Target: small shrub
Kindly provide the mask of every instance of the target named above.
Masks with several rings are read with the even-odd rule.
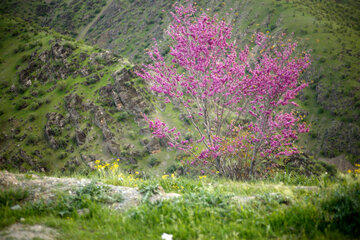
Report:
[[[29,60],[30,59],[30,55],[28,54],[24,54],[21,58],[20,60],[22,64],[23,63]]]
[[[110,194],[110,188],[106,186],[100,185],[93,181],[89,184],[83,187],[76,190],[75,195],[65,195],[59,196],[59,199],[53,203],[53,206],[47,207],[58,213],[61,217],[65,217],[70,215],[77,210],[80,209],[86,208],[90,206],[91,202],[100,203],[109,203],[120,202],[124,200],[121,194]]]
[[[175,164],[170,165],[167,169],[166,172],[170,174],[176,172],[178,166]]]
[[[137,136],[137,134],[133,131],[129,131],[128,133],[130,138],[133,140],[135,140]]]
[[[30,115],[29,113],[29,121],[32,122],[36,120],[36,115],[31,113]]]
[[[36,101],[30,104],[30,109],[34,111],[38,109],[41,105],[41,103]]]
[[[151,182],[149,183],[144,183],[139,186],[139,189],[140,193],[144,196],[143,200],[148,200],[150,197],[159,193],[159,185]]]
[[[35,145],[38,141],[38,137],[33,135],[29,135],[27,138],[26,144],[29,145]]]
[[[63,81],[59,81],[57,85],[58,86],[58,90],[62,92],[66,90],[67,85],[65,81],[61,80]]]
[[[152,167],[158,166],[160,163],[160,162],[157,158],[153,157],[151,157],[149,162],[149,166]]]
[[[0,190],[0,205],[5,206],[12,206],[26,199],[29,195],[28,191],[25,190],[21,188],[13,189],[9,188],[11,189],[4,189]]]
[[[121,111],[123,112],[120,112],[117,118],[117,121],[120,122],[124,121],[125,120],[129,117],[129,114],[125,111]]]
[[[21,99],[22,100],[17,101],[15,104],[15,108],[16,110],[20,110],[26,108],[28,105],[29,104],[25,101]]]
[[[70,42],[66,42],[64,45],[64,48],[68,48],[74,50],[76,49],[76,45],[74,43]]]
[[[326,62],[326,58],[322,57],[319,59],[319,63],[325,63]]]
[[[24,52],[26,49],[24,44],[20,44],[14,51],[15,54],[18,53]]]

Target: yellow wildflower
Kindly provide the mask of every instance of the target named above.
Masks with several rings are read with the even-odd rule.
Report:
[[[348,172],[349,173],[353,172],[349,169]]]
[[[162,179],[166,179],[170,176],[168,175],[164,175],[163,174]]]

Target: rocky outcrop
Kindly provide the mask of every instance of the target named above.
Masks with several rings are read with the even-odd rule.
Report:
[[[118,156],[120,155],[119,145],[113,140],[113,134],[109,129],[107,125],[107,119],[109,118],[103,108],[92,104],[91,109],[92,114],[93,112],[94,117],[94,121],[95,125],[101,129],[104,141],[105,149],[106,147],[107,151],[113,155]]]
[[[75,136],[77,145],[81,145],[85,144],[86,138],[86,133],[85,131],[77,130],[79,129],[75,130]]]
[[[35,159],[27,154],[24,150],[20,148],[10,159],[2,158],[0,158],[0,164],[3,165],[7,165],[20,170],[21,172],[25,172],[29,170],[30,169],[38,171],[45,172],[46,168],[41,166],[36,159]]]
[[[67,110],[70,115],[70,119],[72,123],[76,126],[78,125],[80,117],[81,117],[79,113],[78,114],[78,110],[84,110],[84,107],[82,103],[82,99],[79,95],[75,94],[72,94],[65,96],[64,101],[65,105],[65,109]]]
[[[79,68],[78,62],[74,60],[71,61],[67,61],[67,58],[72,54],[73,50],[73,46],[69,44],[63,43],[59,41],[55,41],[49,50],[39,53],[35,51],[31,55],[28,66],[19,73],[19,79],[21,84],[28,87],[35,81],[45,82],[50,81],[56,81],[60,79],[65,79],[71,75],[72,75],[75,70]]]
[[[89,60],[92,65],[104,65],[109,66],[117,62],[119,59],[114,56],[110,51],[102,51],[104,52],[96,53],[91,54],[91,55]]]
[[[5,187],[15,187],[29,190],[29,195],[28,201],[35,201],[41,199],[46,201],[50,200],[54,200],[59,192],[67,193],[72,195],[75,194],[76,190],[86,186],[93,182],[89,179],[64,178],[48,177],[40,177],[33,174],[29,177],[25,178],[23,175],[10,173],[5,171],[0,171],[0,186]],[[137,188],[110,185],[101,183],[97,183],[98,186],[103,186],[109,189],[107,192],[110,196],[121,195],[123,200],[121,202],[109,203],[108,206],[113,209],[122,211],[140,204],[143,199],[143,195],[139,192]],[[181,197],[181,194],[160,192],[158,195],[152,196],[149,200],[152,202],[167,200]]]
[[[17,164],[15,168],[23,165],[32,170],[40,169],[35,163],[35,159],[41,159],[45,164],[48,157],[54,157],[54,161],[64,162],[63,167],[72,171],[78,167],[84,165],[93,168],[91,155],[95,154],[101,160],[119,158],[122,162],[130,164],[137,164],[137,159],[143,157],[146,152],[153,152],[158,150],[159,144],[152,141],[147,142],[142,149],[138,147],[127,149],[123,141],[128,138],[137,139],[137,127],[129,130],[126,124],[134,118],[139,125],[143,119],[143,113],[152,109],[150,105],[145,101],[143,91],[135,88],[131,80],[134,76],[131,69],[123,68],[123,60],[108,51],[96,50],[86,50],[80,54],[77,47],[82,44],[66,40],[51,40],[50,47],[44,48],[39,47],[18,67],[19,83],[7,84],[7,91],[13,98],[28,91],[28,95],[19,97],[20,100],[15,103],[16,111],[33,110],[34,112],[20,120],[15,117],[7,119],[8,129],[4,132],[4,136],[8,136],[6,142],[0,135],[0,141],[12,146],[11,150],[6,148],[4,143],[0,150],[0,166],[13,166],[8,164],[12,161]],[[23,154],[17,153],[15,145],[20,147],[23,143],[33,147],[31,153]],[[49,107],[50,103],[53,108],[48,110],[47,115],[39,114],[38,109],[44,109]],[[143,129],[141,133],[145,137],[150,134],[148,130]],[[115,65],[121,70],[111,74]],[[89,97],[87,93],[93,89],[94,95]],[[22,128],[22,124],[26,125],[26,132]],[[43,137],[37,133],[43,130]],[[31,122],[33,130],[28,130]],[[36,125],[44,121],[45,125]],[[103,87],[98,86],[100,81]],[[122,114],[116,114],[119,110]],[[114,120],[111,115],[116,116]],[[98,127],[101,131],[99,135]]]
[[[132,85],[131,80],[133,76],[131,71],[124,68],[124,69],[114,72],[112,76],[114,80],[114,84],[111,92],[114,102],[115,106],[120,107],[118,106],[123,106],[132,114],[139,120],[143,118],[144,112],[147,108],[149,112],[152,107],[147,104],[141,94],[140,90],[135,89]]]
[[[44,129],[45,138],[53,149],[57,149],[61,147],[65,147],[64,144],[66,143],[57,141],[55,137],[61,135],[61,133],[64,127],[68,122],[69,121],[60,114],[55,112],[51,112],[46,115],[47,119],[48,119]]]
[[[11,227],[6,228],[0,232],[0,236],[4,237],[4,239],[20,240],[27,239],[32,239],[53,240],[59,238],[60,234],[58,233],[56,229],[41,225],[35,224],[37,225],[32,225],[17,223],[14,224],[10,226]]]
[[[149,153],[154,153],[160,150],[160,144],[158,139],[152,138],[151,139],[146,145],[145,143],[145,146],[146,148]]]

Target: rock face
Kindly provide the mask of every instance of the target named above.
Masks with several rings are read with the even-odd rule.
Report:
[[[113,155],[118,156],[120,155],[119,146],[113,139],[113,134],[109,129],[107,125],[107,119],[109,118],[102,107],[101,107],[93,105],[91,107],[91,112],[93,113],[94,117],[94,122],[96,126],[100,128],[103,136],[105,146],[108,152],[112,154]]]
[[[82,104],[82,99],[79,95],[75,94],[71,94],[66,96],[65,96],[64,100],[65,104],[65,108],[70,115],[70,121],[76,126],[78,125],[80,117],[80,115],[78,112],[78,110],[84,110],[84,108]]]
[[[32,169],[36,171],[43,172],[47,170],[46,167],[39,163],[39,160],[38,160],[41,156],[34,154],[36,155],[30,155],[25,151],[21,148],[19,148],[11,157],[1,156],[0,159],[0,165],[5,166],[7,166],[14,169],[18,169],[19,171],[24,172],[29,171],[27,170]]]
[[[85,144],[86,138],[86,134],[85,132],[80,130],[76,130],[75,133],[77,145],[81,145]]]
[[[141,89],[135,89],[132,85],[131,79],[134,77],[132,71],[128,70],[124,68],[124,69],[117,71],[112,74],[112,77],[114,81],[114,84],[109,84],[103,87],[99,90],[99,94],[104,104],[109,105],[114,105],[118,111],[126,109],[130,114],[134,115],[136,120],[139,121],[143,118],[144,111],[150,111],[154,108],[148,103],[143,99]]]
[[[25,69],[21,71],[19,75],[19,79],[21,84],[27,87],[31,86],[31,82],[37,80],[43,83],[49,81],[56,81],[60,79],[65,79],[71,75],[74,69],[80,68],[77,61],[71,61],[70,63],[66,60],[73,52],[72,46],[63,44],[62,45],[60,41],[56,41],[51,47],[51,49],[40,53],[34,52],[31,55],[30,59],[29,64]]]
[[[150,111],[151,106],[148,105],[141,96],[141,94],[138,90],[131,86],[131,78],[133,78],[132,72],[124,68],[122,70],[114,72],[112,76],[115,82],[111,93],[114,101],[115,106],[120,107],[118,106],[123,106],[133,114],[139,120],[143,118],[144,110],[147,109]]]
[[[124,139],[136,137],[138,129],[135,125],[143,119],[142,113],[152,110],[151,105],[144,100],[142,90],[135,89],[132,82],[133,72],[128,66],[124,68],[125,60],[108,51],[89,49],[79,53],[79,43],[58,39],[49,41],[50,47],[42,48],[37,47],[19,68],[19,81],[8,85],[6,91],[14,98],[22,98],[13,105],[17,111],[30,110],[35,112],[21,120],[14,118],[8,119],[9,130],[2,134],[0,140],[12,146],[18,145],[17,149],[8,150],[5,146],[0,146],[0,165],[13,166],[17,169],[22,165],[28,169],[50,169],[37,164],[37,162],[47,162],[47,158],[53,161],[62,161],[60,169],[73,169],[81,165],[86,167],[93,168],[93,163],[97,158],[106,161],[112,159],[119,159],[123,162],[131,164],[138,164],[136,159],[148,151],[152,151],[159,145],[152,141],[150,145],[138,146],[133,149],[128,149],[123,145]],[[32,145],[31,151],[24,147],[18,149],[21,144]],[[125,121],[135,127],[123,126]],[[26,91],[30,92],[30,96],[22,96]],[[22,124],[26,124],[24,128],[32,130],[23,131]],[[142,134],[149,135],[149,131],[142,131]],[[114,69],[121,69],[115,73]],[[116,115],[116,111],[122,114]],[[135,118],[136,123],[132,124]]]
[[[53,149],[57,149],[64,146],[67,143],[57,141],[55,137],[61,135],[61,133],[63,129],[68,122],[68,120],[64,118],[61,114],[55,112],[51,112],[46,115],[48,121],[47,122],[44,130],[45,138]]]

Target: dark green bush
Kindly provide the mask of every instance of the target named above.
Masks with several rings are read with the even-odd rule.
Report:
[[[17,189],[4,189],[0,190],[0,205],[11,206],[12,206],[23,200],[25,200],[29,195],[29,194],[26,190],[19,188]]]
[[[35,120],[36,120],[36,115],[31,113],[30,115],[29,113],[29,121],[32,122]]]
[[[66,82],[64,81],[59,81],[57,84],[59,92],[60,91],[65,91],[65,90],[67,86]]]
[[[29,145],[33,145],[37,143],[38,141],[38,137],[34,135],[30,135],[27,137],[26,144]]]
[[[29,60],[30,59],[30,55],[28,54],[24,54],[21,58],[20,60],[22,64],[23,63]]]
[[[160,163],[160,161],[155,157],[151,157],[149,162],[149,166],[152,167],[158,166]]]
[[[15,54],[18,53],[24,52],[26,49],[24,44],[20,44],[14,51]]]
[[[41,105],[41,103],[36,101],[34,101],[34,102],[30,104],[30,109],[34,111],[38,109]]]
[[[117,118],[117,121],[120,122],[124,121],[125,120],[129,117],[129,114],[125,111],[121,111],[123,112],[120,112]]]
[[[16,110],[20,110],[25,108],[29,105],[28,104],[25,100],[22,99],[18,101],[15,103],[15,108]]]
[[[331,193],[325,199],[321,204],[322,209],[325,211],[324,222],[329,225],[332,229],[337,230],[345,234],[352,236],[356,238],[360,236],[360,182],[355,182],[348,184],[344,184],[340,186]]]

